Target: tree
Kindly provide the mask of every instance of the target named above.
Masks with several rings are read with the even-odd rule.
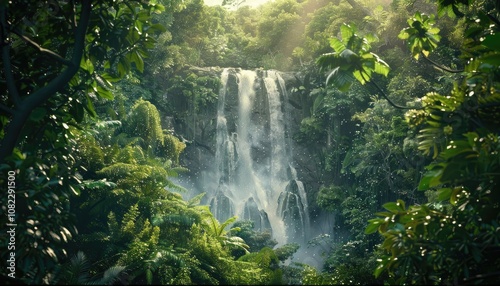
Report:
[[[500,237],[497,229],[500,218],[499,194],[498,189],[500,169],[498,162],[499,134],[497,109],[500,104],[500,81],[499,75],[500,52],[498,32],[500,28],[498,1],[438,1],[438,13],[460,18],[465,28],[464,41],[461,58],[465,67],[462,79],[455,81],[455,88],[446,95],[431,92],[421,99],[425,109],[406,113],[409,123],[420,128],[419,149],[427,155],[432,155],[433,162],[428,165],[419,185],[420,190],[425,191],[429,198],[427,204],[406,206],[405,201],[388,202],[383,205],[385,211],[377,213],[377,217],[370,220],[365,232],[370,233],[378,231],[383,237],[379,262],[374,274],[388,273],[394,283],[427,284],[457,284],[498,283],[500,275],[499,268]],[[415,27],[423,27],[431,18],[418,14],[408,23],[413,26],[400,34],[408,41],[414,55],[430,53],[434,48],[438,37]]]
[[[18,0],[0,2],[0,28],[2,68],[0,72],[0,120],[2,128],[0,135],[0,184],[7,184],[8,174],[15,174],[17,199],[14,219],[17,233],[16,258],[24,263],[17,265],[16,277],[22,277],[24,282],[39,284],[46,280],[51,271],[66,255],[64,244],[78,232],[70,222],[73,216],[70,212],[70,197],[80,193],[81,176],[78,171],[78,163],[74,155],[78,149],[75,138],[78,134],[75,130],[83,127],[85,118],[97,116],[93,105],[96,100],[109,100],[114,97],[110,90],[113,82],[123,77],[134,67],[142,72],[148,49],[154,48],[154,35],[163,28],[150,20],[153,13],[159,13],[165,8],[155,2],[94,0],[70,1],[40,1]],[[2,206],[7,206],[7,196],[2,196]],[[2,247],[2,258],[7,254],[7,247]],[[6,225],[6,217],[2,216],[2,227]],[[6,246],[6,240],[2,238],[1,244]],[[1,273],[7,277],[5,268]]]
[[[383,97],[394,107],[403,109],[407,108],[398,105],[388,98],[384,91],[372,80],[372,74],[378,74],[387,76],[389,72],[389,66],[377,55],[370,51],[371,48],[370,43],[377,39],[372,35],[368,35],[361,37],[356,34],[357,29],[354,25],[342,24],[341,29],[342,40],[335,38],[330,38],[330,45],[336,52],[324,54],[318,58],[317,63],[322,70],[330,70],[326,82],[327,85],[331,84],[343,91],[347,91],[351,86],[353,77],[363,85],[367,83],[371,83],[376,86]]]
[[[88,0],[77,3],[62,1],[51,1],[36,5],[27,0],[21,0],[13,2],[2,2],[0,9],[2,29],[2,41],[10,44],[2,45],[3,74],[5,78],[2,84],[4,92],[2,106],[2,125],[7,128],[4,132],[0,149],[0,162],[10,155],[17,144],[27,141],[20,135],[27,135],[31,140],[30,128],[26,129],[28,119],[39,120],[49,117],[54,113],[55,107],[69,103],[68,107],[73,112],[75,121],[80,123],[85,107],[92,115],[91,95],[109,99],[113,97],[108,90],[111,81],[124,75],[130,70],[132,62],[140,72],[144,67],[143,59],[147,54],[146,50],[154,45],[154,33],[162,27],[147,21],[153,13],[163,11],[163,6],[154,3],[146,4],[136,1],[126,3],[122,1],[94,1]],[[54,104],[52,110],[47,107],[47,103]],[[14,7],[26,7],[18,10]],[[103,72],[102,67],[108,70]]]

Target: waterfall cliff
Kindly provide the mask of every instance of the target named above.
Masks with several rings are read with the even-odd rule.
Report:
[[[211,177],[217,183],[215,188],[206,190],[212,211],[219,220],[223,221],[234,215],[242,219],[253,221],[257,230],[271,232],[280,245],[289,242],[305,242],[309,222],[309,215],[307,211],[307,200],[302,182],[298,180],[292,166],[287,126],[285,101],[288,99],[285,84],[277,71],[254,71],[235,69],[225,69],[221,75],[222,86],[219,96],[217,115],[215,155]]]
[[[295,242],[302,245],[294,257],[298,261],[322,267],[322,246],[311,246],[308,242],[320,235],[333,235],[333,218],[308,202],[323,183],[317,177],[318,161],[314,154],[318,151],[291,139],[299,132],[301,121],[310,114],[310,98],[303,98],[301,92],[290,92],[301,85],[300,75],[269,70],[246,70],[235,68],[194,69],[197,74],[220,78],[221,85],[217,104],[199,114],[193,114],[193,120],[187,119],[196,124],[188,126],[181,121],[172,127],[180,134],[185,136],[189,142],[186,149],[181,156],[181,164],[190,170],[173,181],[189,191],[182,196],[188,199],[200,193],[206,194],[202,203],[208,205],[218,220],[222,222],[235,215],[241,220],[253,220],[255,230],[270,232],[278,243],[277,247],[286,243]]]

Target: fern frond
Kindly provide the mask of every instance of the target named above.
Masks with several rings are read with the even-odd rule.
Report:
[[[119,276],[123,273],[126,268],[127,267],[121,266],[112,266],[105,271],[102,278],[86,283],[86,285],[112,285],[118,280]]]
[[[116,127],[120,127],[122,124],[122,122],[118,120],[109,120],[107,121],[100,121],[95,124],[95,128],[98,129],[102,129]]]
[[[171,214],[169,215],[159,216],[155,216],[152,220],[152,224],[155,226],[167,226],[170,224],[175,224],[187,228],[191,227],[195,222],[196,224],[196,219],[192,217],[186,215],[178,214]]]
[[[188,201],[188,207],[192,207],[199,204],[206,193],[204,192],[200,194],[199,194],[192,198]]]
[[[89,279],[89,272],[90,266],[86,256],[83,252],[79,251],[70,261],[70,262],[65,268],[63,272],[63,278],[68,284],[73,285],[81,285],[87,283]]]
[[[105,179],[100,179],[102,180],[88,180],[84,181],[79,185],[86,189],[98,189],[111,188],[115,188],[116,186],[116,184]]]

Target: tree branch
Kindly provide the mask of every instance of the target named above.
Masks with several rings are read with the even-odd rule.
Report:
[[[46,85],[35,92],[24,100],[18,109],[8,126],[7,131],[0,147],[0,163],[8,156],[12,154],[23,127],[33,110],[45,102],[66,86],[79,69],[80,62],[85,48],[85,37],[90,18],[91,9],[91,0],[82,0],[82,7],[79,22],[75,30],[74,35],[75,41],[73,47],[73,54],[71,60],[71,64],[58,76],[52,80]]]
[[[413,107],[401,106],[395,103],[390,99],[388,97],[385,93],[374,81],[368,80],[364,77],[363,73],[361,71],[361,75],[365,81],[370,83],[376,87],[380,92],[383,97],[387,100],[390,105],[398,109],[410,110],[411,109],[417,109],[415,110],[423,109],[423,107],[417,108]]]
[[[56,53],[50,50],[46,49],[42,47],[37,43],[21,33],[21,32],[17,30],[13,30],[13,32],[17,35],[23,40],[30,45],[35,48],[40,52],[44,54],[46,54],[58,61],[68,66],[69,66],[73,63],[72,62],[62,57]]]
[[[434,66],[442,70],[452,73],[460,73],[464,71],[465,70],[457,70],[451,69],[447,67],[443,66],[424,55],[426,54],[421,53],[424,59],[426,60]]]
[[[3,66],[6,82],[7,87],[9,94],[10,99],[12,100],[15,106],[19,105],[21,103],[21,99],[19,93],[15,84],[15,80],[12,71],[11,67],[10,54],[10,47],[9,30],[7,20],[7,9],[6,4],[0,4],[0,22],[1,28],[0,30],[1,50]]]

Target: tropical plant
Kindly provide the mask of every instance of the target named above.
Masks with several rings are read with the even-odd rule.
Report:
[[[162,11],[164,7],[155,2],[129,1],[40,1],[21,0],[0,2],[0,30],[1,44],[2,56],[0,119],[2,130],[0,134],[0,162],[1,166],[0,183],[6,184],[9,171],[16,174],[16,192],[18,196],[16,207],[16,232],[18,236],[15,252],[18,262],[16,276],[22,278],[24,283],[40,284],[66,256],[66,242],[77,233],[71,222],[73,215],[69,212],[70,198],[80,193],[81,176],[78,171],[78,162],[74,156],[78,149],[76,142],[79,133],[72,126],[82,127],[87,116],[96,117],[95,100],[112,100],[111,83],[121,78],[133,68],[143,71],[143,62],[148,50],[153,47],[155,34],[162,29],[162,25],[150,23],[151,15]],[[3,247],[1,253],[3,258],[7,247]],[[7,205],[4,197],[1,205]],[[1,275],[7,276],[4,268]],[[1,220],[4,227],[6,217]],[[96,161],[96,168],[102,162]],[[7,242],[2,238],[2,246]]]
[[[340,29],[342,39],[330,38],[330,45],[335,52],[322,55],[318,58],[317,62],[320,67],[325,70],[330,70],[325,84],[333,84],[342,91],[346,91],[352,84],[352,76],[363,85],[371,80],[373,72],[375,73],[387,76],[390,67],[375,54],[369,51],[371,47],[370,44],[377,39],[372,35],[367,35],[363,38],[356,34],[357,28],[353,25],[343,24]]]
[[[49,279],[48,284],[67,285],[113,285],[122,278],[122,277],[126,272],[126,267],[122,266],[113,266],[105,270],[101,278],[95,277],[98,275],[91,275],[90,270],[90,264],[86,256],[83,252],[79,251],[70,261],[60,267]]]
[[[440,39],[439,28],[434,27],[435,22],[434,15],[427,15],[417,12],[414,16],[407,21],[410,27],[403,29],[399,35],[400,39],[407,40],[412,56],[416,59],[418,59],[420,54],[422,54],[426,57],[437,47]]]
[[[435,18],[434,14],[428,15],[417,12],[410,18],[406,21],[410,27],[403,29],[398,36],[401,39],[406,40],[413,57],[418,60],[421,54],[423,58],[435,66],[445,71],[455,73],[463,72],[463,70],[454,70],[439,64],[429,58],[429,54],[435,50],[438,46],[441,36],[439,35],[440,29],[435,26]]]
[[[152,14],[163,11],[163,6],[155,3],[143,3],[136,1],[130,3],[105,1],[94,3],[87,1],[79,3],[70,3],[63,1],[53,1],[36,5],[27,1],[6,2],[1,5],[2,25],[2,40],[11,44],[2,46],[4,53],[4,74],[6,78],[4,90],[9,92],[5,94],[9,101],[2,101],[3,126],[8,126],[3,136],[0,157],[2,161],[11,155],[22,133],[33,137],[34,126],[25,124],[30,118],[36,122],[49,118],[51,114],[65,106],[64,111],[77,122],[81,122],[85,110],[95,117],[95,112],[92,106],[92,96],[108,99],[112,99],[112,93],[108,90],[112,81],[123,76],[130,71],[132,64],[141,72],[144,67],[143,58],[147,56],[147,49],[153,47],[155,32],[161,30],[163,26],[147,22]],[[16,85],[15,78],[24,78],[25,83]],[[60,108],[49,108],[50,104]],[[24,7],[27,9],[15,9],[15,7]]]
[[[387,77],[390,69],[388,64],[377,55],[371,51],[371,44],[377,40],[376,36],[370,34],[360,37],[357,33],[357,27],[353,24],[344,24],[340,27],[341,39],[333,38],[330,39],[330,45],[335,52],[321,55],[316,61],[321,70],[328,71],[328,75],[326,79],[326,85],[333,85],[341,91],[347,91],[352,85],[354,79],[363,85],[370,82],[384,98],[394,107],[400,109],[410,109],[415,107],[408,107],[399,105],[395,103],[388,97],[384,91],[373,79],[373,74],[378,74]]]
[[[377,213],[378,217],[370,220],[365,233],[380,232],[384,239],[378,265],[374,274],[388,273],[394,283],[427,284],[459,284],[496,283],[500,276],[498,270],[500,263],[497,255],[500,250],[500,242],[497,229],[500,216],[500,208],[496,202],[500,199],[497,185],[499,181],[498,148],[498,125],[487,123],[498,121],[497,113],[485,113],[499,105],[499,91],[498,64],[500,57],[498,45],[492,42],[499,37],[493,31],[500,29],[498,18],[499,8],[496,1],[439,1],[437,11],[445,11],[458,17],[463,17],[467,26],[464,43],[463,58],[465,67],[463,81],[457,81],[454,89],[447,95],[432,93],[423,98],[424,110],[407,113],[408,119],[412,124],[421,127],[419,139],[419,149],[432,156],[434,160],[428,166],[419,183],[419,189],[426,192],[429,198],[426,204],[406,206],[403,200],[383,204],[386,211]]]

